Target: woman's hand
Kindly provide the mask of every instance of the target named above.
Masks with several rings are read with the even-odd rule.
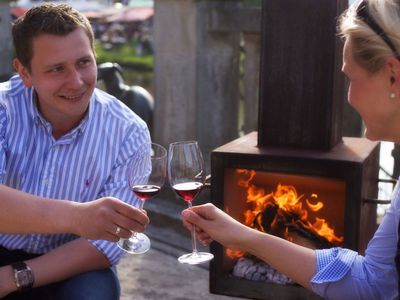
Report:
[[[196,225],[196,232],[198,240],[204,245],[208,245],[213,240],[218,242],[229,248],[241,248],[243,240],[246,238],[246,233],[250,233],[251,229],[237,221],[215,206],[208,202],[207,204],[196,206],[186,209],[182,212],[183,222],[186,228],[192,231],[193,225]]]

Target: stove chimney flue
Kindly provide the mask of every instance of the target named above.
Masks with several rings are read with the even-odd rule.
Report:
[[[262,6],[262,22],[260,84],[258,134],[258,147],[268,147],[266,146],[312,149],[319,150],[329,150],[342,141],[342,121],[343,107],[346,100],[345,91],[344,77],[341,73],[342,55],[343,44],[337,34],[337,19],[340,14],[347,6],[347,0],[264,0]]]

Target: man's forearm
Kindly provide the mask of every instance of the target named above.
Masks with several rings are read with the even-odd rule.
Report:
[[[28,194],[8,187],[4,185],[0,185],[0,233],[16,233],[20,234],[29,233],[52,233],[71,232],[70,224],[74,223],[69,219],[64,216],[72,215],[73,211],[72,204],[64,200],[52,200]]]
[[[73,276],[86,272],[104,269],[110,267],[108,260],[104,255],[85,239],[80,238],[63,245],[39,257],[25,261],[31,268],[35,277],[34,288],[64,280]],[[12,271],[10,266],[5,266],[0,268],[0,297],[17,290],[15,285]]]
[[[12,234],[59,233],[71,233],[88,239],[99,240],[106,240],[116,242],[120,238],[128,238],[132,231],[143,231],[149,220],[146,214],[141,210],[113,197],[105,197],[82,203],[68,200],[53,199],[41,197],[25,193],[0,184],[0,233]],[[122,229],[116,236],[116,230],[117,226]]]

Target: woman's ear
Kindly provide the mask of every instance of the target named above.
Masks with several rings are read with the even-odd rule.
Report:
[[[389,58],[387,63],[388,69],[390,73],[390,83],[392,87],[396,84],[400,89],[400,62],[398,59],[394,58]]]
[[[20,76],[23,81],[23,82],[26,87],[30,87],[32,86],[31,77],[29,70],[16,58],[13,61],[13,65],[15,69]]]

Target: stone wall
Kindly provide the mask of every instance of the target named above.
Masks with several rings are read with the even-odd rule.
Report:
[[[6,80],[11,75],[13,71],[12,66],[12,49],[11,26],[11,19],[9,1],[0,0],[0,81]]]

